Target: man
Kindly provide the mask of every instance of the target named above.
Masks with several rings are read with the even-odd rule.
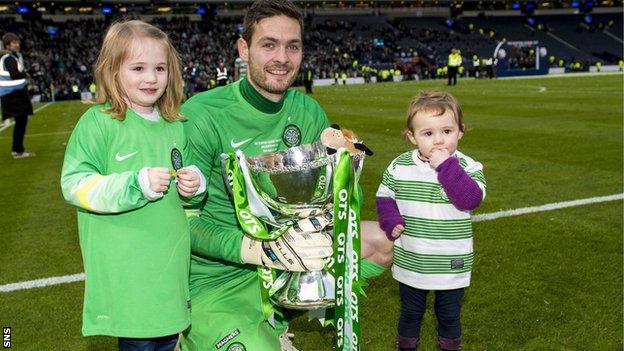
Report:
[[[249,64],[246,77],[225,87],[195,95],[182,106],[182,114],[188,119],[185,126],[197,164],[209,180],[207,197],[199,216],[190,219],[192,249],[190,283],[192,302],[192,325],[184,334],[182,344],[183,350],[246,350],[261,351],[294,350],[286,332],[288,321],[276,315],[273,324],[264,318],[257,267],[261,265],[295,271],[321,269],[322,259],[301,255],[306,248],[313,248],[323,252],[322,257],[331,256],[331,244],[323,241],[324,233],[312,232],[306,237],[298,236],[299,243],[291,241],[283,236],[273,241],[260,241],[245,236],[241,230],[222,178],[220,155],[238,149],[251,156],[318,141],[322,130],[329,126],[327,116],[317,102],[300,92],[288,89],[297,76],[302,61],[302,16],[292,2],[280,0],[258,0],[252,4],[245,17],[242,37],[237,41],[239,56]],[[375,222],[362,222],[363,256],[375,261],[362,260],[362,272],[365,277],[381,274],[389,264],[392,247]],[[292,249],[287,251],[273,250],[283,244]],[[365,232],[378,234],[371,236]]]
[[[194,95],[196,86],[197,77],[199,72],[193,61],[190,61],[188,65],[183,68],[184,92],[185,98],[187,99]]]
[[[487,73],[489,79],[493,79],[495,70],[494,67],[494,59],[491,57],[489,57],[484,60],[485,62],[486,69]]]
[[[477,54],[474,54],[472,58],[473,73],[472,74],[475,79],[478,79],[480,74],[480,60]]]
[[[304,84],[306,92],[306,94],[312,94],[312,88],[314,76],[314,72],[312,68],[311,64],[306,64],[304,68],[303,77]]]
[[[238,57],[235,61],[235,68],[234,81],[237,81],[241,78],[246,75],[247,71],[247,62],[245,62],[242,58]]]
[[[33,108],[28,93],[25,69],[23,59],[20,53],[20,41],[18,36],[13,33],[7,33],[1,38],[5,49],[9,51],[0,57],[0,77],[3,82],[24,80],[19,86],[20,88],[0,97],[2,117],[6,124],[10,117],[15,119],[15,126],[13,131],[12,156],[14,159],[18,159],[35,156],[35,153],[25,151],[23,142],[29,115],[33,115]]]
[[[225,66],[223,62],[220,62],[216,70],[217,72],[216,81],[217,79],[217,86],[224,86],[227,84],[228,76],[227,68]]]
[[[457,85],[457,76],[459,67],[462,65],[462,59],[461,54],[458,49],[453,48],[450,53],[448,57],[447,73],[448,75],[448,85]]]

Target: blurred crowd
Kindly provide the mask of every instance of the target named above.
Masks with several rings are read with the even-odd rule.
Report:
[[[303,69],[312,71],[315,79],[335,79],[336,83],[347,78],[359,76],[370,82],[372,76],[382,81],[401,74],[404,79],[418,79],[439,78],[451,49],[461,47],[466,62],[471,62],[479,46],[490,45],[501,39],[493,30],[460,25],[458,21],[448,28],[415,28],[407,21],[396,20],[375,24],[329,18],[315,20],[310,16],[306,18],[304,36],[304,56]],[[22,39],[22,50],[31,80],[31,95],[38,96],[43,101],[79,98],[81,93],[93,89],[92,66],[96,59],[101,41],[110,20],[95,19],[61,22],[54,22],[44,19],[20,22],[10,19],[0,22],[0,34],[10,31],[18,34]],[[236,52],[236,40],[242,30],[241,18],[215,18],[199,21],[191,21],[185,17],[156,18],[152,22],[170,35],[174,44],[180,53],[187,96],[216,86],[217,68],[221,62],[227,68],[229,81],[234,79]],[[519,68],[531,66],[531,52],[514,57],[513,65]],[[562,60],[553,60],[550,65],[557,66]],[[465,74],[469,73],[470,69],[468,64]]]

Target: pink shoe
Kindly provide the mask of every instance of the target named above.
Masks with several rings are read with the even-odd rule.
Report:
[[[18,159],[31,157],[35,157],[37,155],[33,152],[27,152],[25,151],[21,153],[13,152],[12,151],[12,156],[14,159]]]

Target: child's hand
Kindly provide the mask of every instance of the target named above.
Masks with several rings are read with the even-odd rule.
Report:
[[[198,174],[194,171],[186,168],[182,168],[177,171],[177,187],[179,194],[185,197],[193,197],[197,192],[200,186],[200,178]]]
[[[431,155],[429,159],[429,162],[432,168],[436,169],[436,168],[450,157],[450,154],[447,149],[433,149],[431,153]]]
[[[393,229],[391,234],[393,238],[396,238],[400,236],[405,229],[403,225],[401,224],[397,224]]]
[[[162,167],[153,167],[148,169],[149,189],[157,193],[163,193],[168,189],[170,181],[170,174],[168,168]]]

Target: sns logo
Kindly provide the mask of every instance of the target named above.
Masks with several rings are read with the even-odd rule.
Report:
[[[243,222],[247,227],[245,228],[248,230],[249,234],[254,234],[260,231],[261,229],[257,222],[255,217],[249,212],[245,210],[239,210],[239,218],[241,218]]]
[[[11,348],[12,344],[11,343],[11,327],[3,327],[3,348]]]

